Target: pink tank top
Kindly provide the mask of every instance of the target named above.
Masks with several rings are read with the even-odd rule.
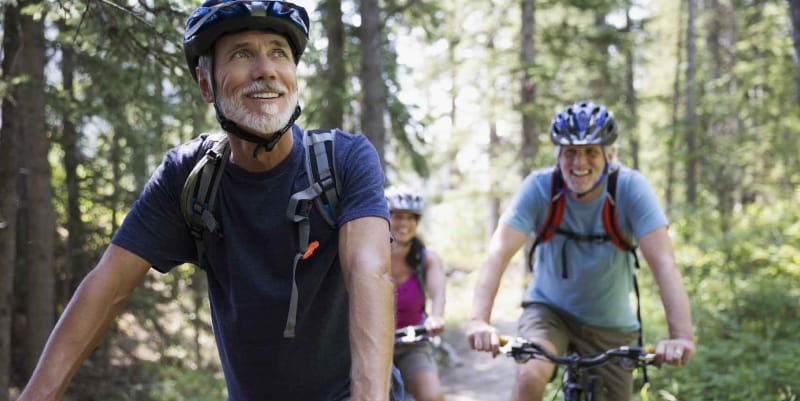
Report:
[[[396,327],[399,328],[419,324],[423,321],[424,315],[425,301],[423,292],[414,274],[411,274],[405,282],[396,287]]]

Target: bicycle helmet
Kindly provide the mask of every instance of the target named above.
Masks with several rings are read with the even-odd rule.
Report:
[[[309,20],[306,10],[302,7],[285,1],[243,0],[207,0],[188,17],[184,39],[184,51],[188,67],[193,78],[198,81],[195,71],[201,56],[209,52],[219,38],[226,34],[235,33],[250,30],[258,30],[277,33],[286,37],[292,50],[295,62],[297,64],[308,42]],[[231,133],[244,140],[258,144],[252,153],[255,159],[260,149],[271,151],[300,115],[301,111],[299,104],[295,105],[294,111],[283,128],[273,133],[270,138],[261,137],[247,131],[225,116],[218,105],[215,92],[214,105],[218,122],[225,131]],[[217,91],[213,82],[214,74],[212,66],[212,91]]]
[[[413,193],[408,190],[400,188],[395,188],[387,190],[386,197],[390,212],[399,211],[404,211],[413,213],[421,217],[425,205],[424,198],[420,195]]]
[[[185,55],[188,67],[194,79],[198,80],[195,71],[199,61],[199,57],[209,51],[220,37],[226,34],[250,30],[260,30],[271,31],[285,36],[288,40],[292,49],[295,63],[297,64],[307,45],[309,32],[309,16],[303,7],[287,2],[279,1],[245,0],[206,0],[197,9],[192,12],[187,20],[185,33],[183,42]]]
[[[617,137],[614,114],[603,106],[587,101],[582,101],[566,107],[562,112],[555,115],[550,126],[550,139],[556,145],[579,145],[598,144],[604,146],[613,144]]]

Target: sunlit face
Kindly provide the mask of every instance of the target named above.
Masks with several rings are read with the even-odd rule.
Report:
[[[590,190],[599,179],[602,173],[606,162],[601,145],[594,144],[592,145],[566,145],[562,146],[558,159],[558,163],[562,172],[565,181],[570,190],[576,193],[582,193]],[[613,160],[613,150],[609,149],[608,152],[609,162]]]
[[[408,243],[416,235],[418,220],[418,216],[412,212],[404,211],[393,211],[390,213],[391,217],[391,227],[392,233],[396,241],[400,243]]]
[[[297,92],[296,69],[290,46],[286,38],[280,35],[255,31],[246,31],[221,37],[216,43],[214,57],[218,104],[224,115],[241,127],[258,134],[270,134],[283,128],[288,122],[297,104]]]

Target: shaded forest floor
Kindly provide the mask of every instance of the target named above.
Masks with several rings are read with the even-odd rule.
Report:
[[[494,358],[488,353],[474,351],[469,348],[462,330],[463,326],[448,328],[447,342],[456,350],[459,357],[460,366],[453,366],[439,365],[439,373],[445,392],[445,400],[450,401],[504,401],[509,399],[515,375],[515,362],[511,359],[500,355]],[[514,333],[516,325],[515,321],[510,320],[502,322],[496,322],[496,326],[502,333]]]
[[[493,357],[489,353],[473,351],[469,348],[464,331],[469,316],[476,272],[463,275],[454,274],[448,277],[446,314],[447,326],[442,338],[454,349],[460,363],[457,367],[448,364],[446,358],[439,358],[439,373],[447,401],[505,401],[509,399],[516,371],[515,363],[512,359],[502,356]],[[514,269],[510,267],[503,279],[494,306],[492,324],[503,334],[516,334],[516,320],[520,311],[520,302],[523,290],[518,285],[525,279]]]

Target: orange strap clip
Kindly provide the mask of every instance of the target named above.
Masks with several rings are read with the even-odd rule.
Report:
[[[308,246],[306,251],[301,258],[301,260],[305,260],[309,258],[319,246],[319,242],[317,241],[312,241]]]

